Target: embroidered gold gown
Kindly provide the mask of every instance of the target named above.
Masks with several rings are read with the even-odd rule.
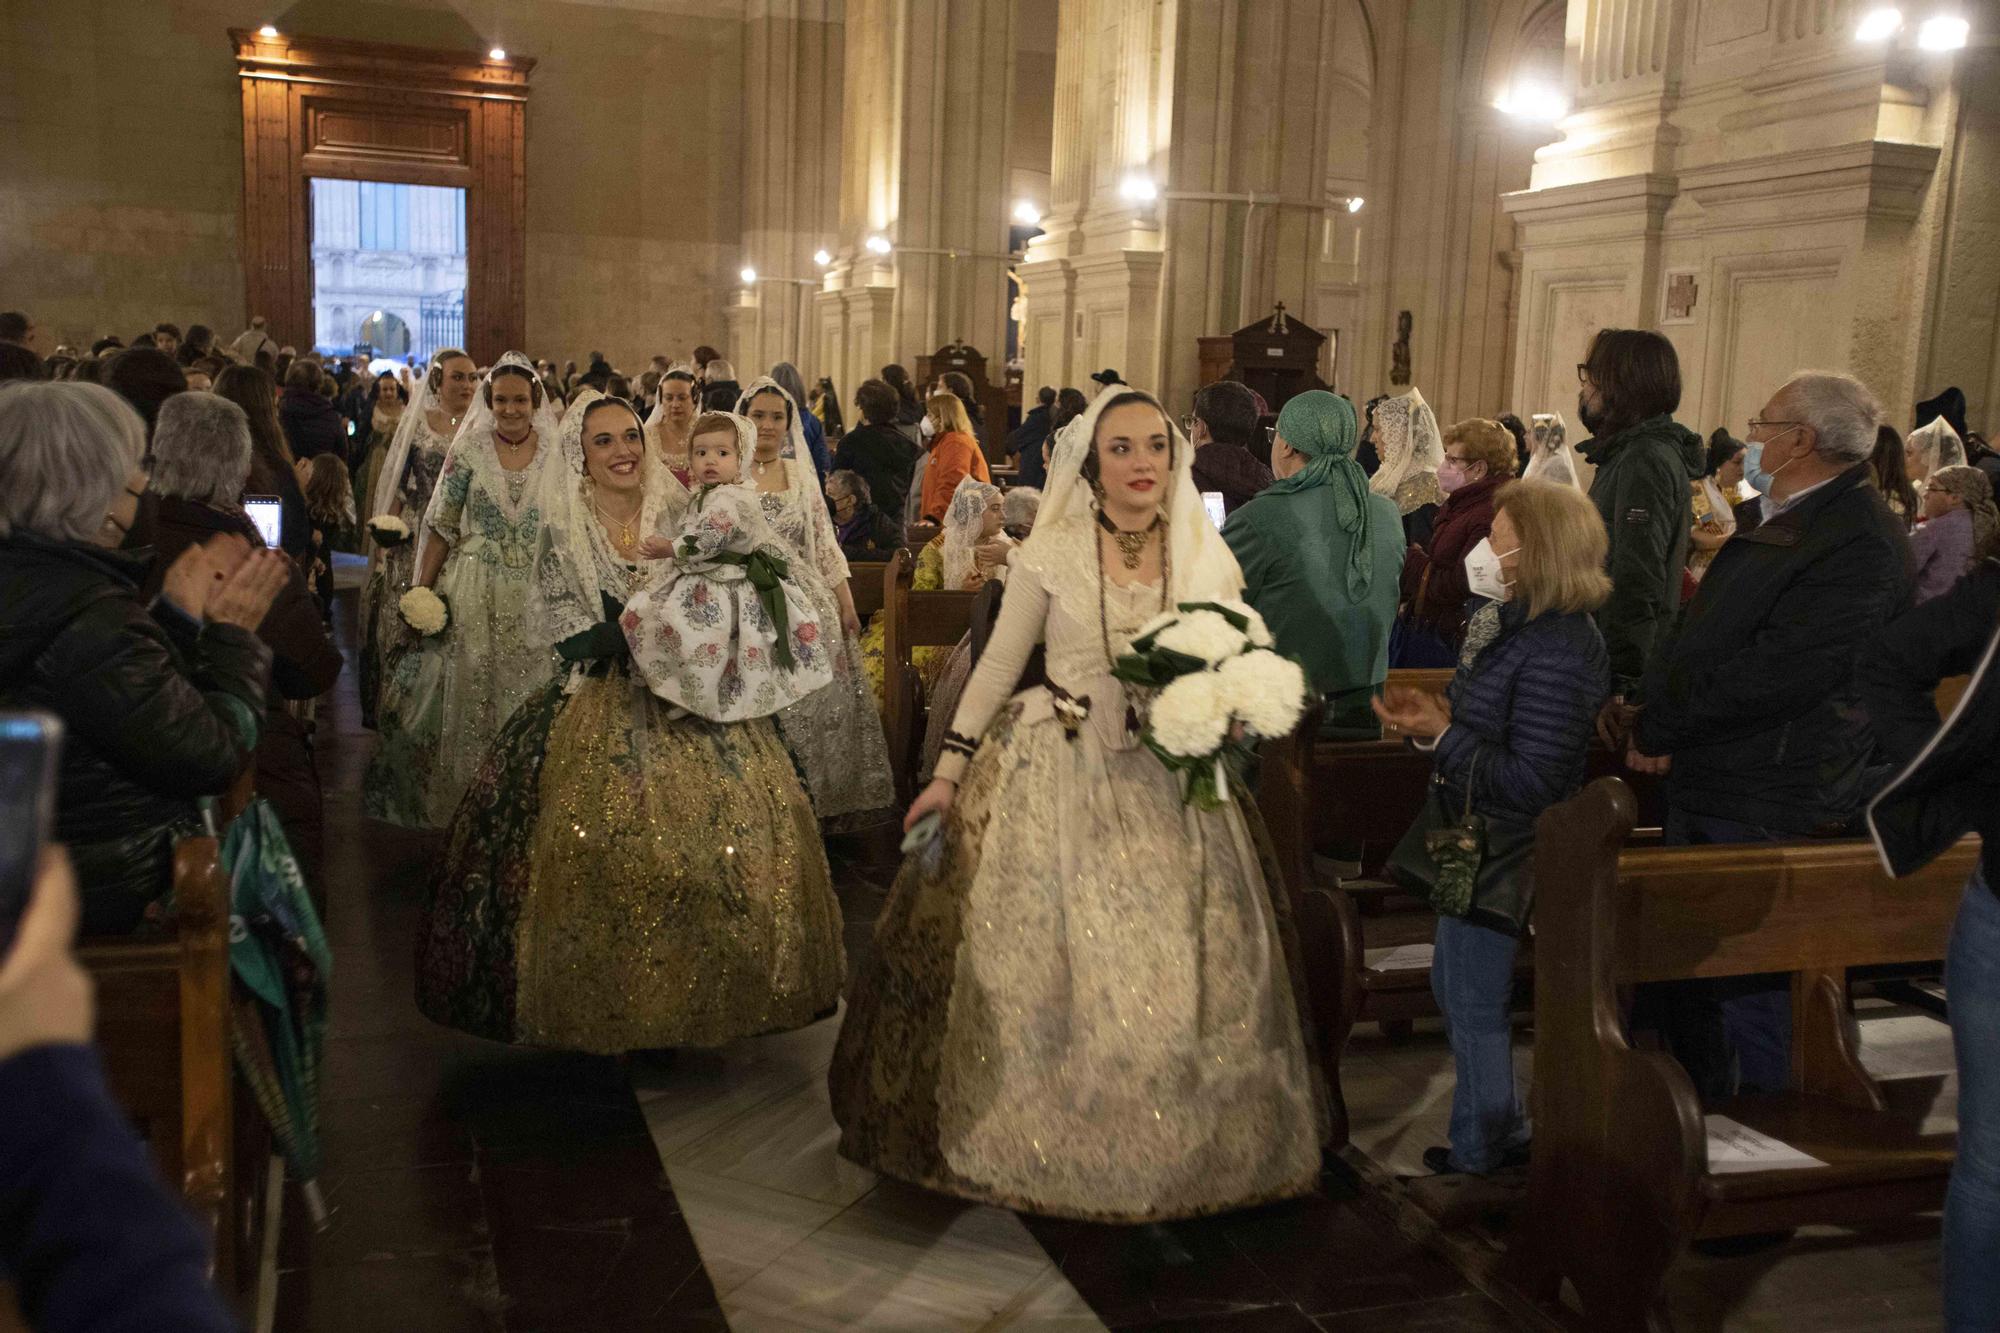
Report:
[[[952,730],[980,740],[972,759],[948,749],[937,772],[961,783],[936,856],[908,856],[876,928],[876,955],[853,989],[829,1078],[843,1154],[871,1169],[948,1193],[1043,1214],[1129,1222],[1205,1214],[1298,1195],[1315,1184],[1325,1109],[1306,1050],[1283,905],[1253,811],[1233,801],[1207,814],[1183,805],[1179,781],[1136,741],[1124,688],[1109,675],[1110,661],[1164,602],[1159,586],[1104,586],[1101,619],[1094,529],[1075,524],[1017,555],[999,621],[963,696]],[[1047,686],[1009,696],[1036,641],[1046,641],[1048,678],[1088,713],[1070,726]]]

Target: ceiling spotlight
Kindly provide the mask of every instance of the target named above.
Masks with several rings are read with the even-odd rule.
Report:
[[[1121,182],[1119,191],[1121,198],[1129,202],[1138,203],[1150,203],[1156,201],[1159,193],[1157,184],[1148,176],[1138,173],[1127,175]]]
[[[1854,41],[1861,43],[1869,43],[1886,40],[1894,36],[1902,28],[1903,16],[1900,10],[1892,5],[1870,9],[1860,20],[1854,32]]]
[[[495,46],[489,50],[488,57],[494,61],[503,61],[507,59],[507,52],[501,47]]]
[[[832,263],[832,256],[825,248],[816,251],[812,257],[815,264],[824,268]]]
[[[865,242],[865,248],[877,255],[885,256],[891,253],[893,247],[890,241],[879,233],[868,237]]]
[[[1969,23],[1965,18],[1954,16],[1937,16],[1924,21],[1918,30],[1917,45],[1923,50],[1941,52],[1962,49],[1967,45],[1969,34]]]
[[[1358,197],[1351,197],[1347,200],[1346,207],[1347,211],[1351,214],[1358,213],[1364,207],[1364,198]]]
[[[1568,104],[1560,92],[1548,84],[1530,83],[1516,86],[1494,104],[1503,113],[1525,121],[1553,124],[1568,113]]]
[[[742,283],[746,286],[754,285],[758,280],[758,274],[754,267],[747,266],[740,270],[740,276]]]
[[[278,29],[273,25],[268,23],[261,26],[258,31],[258,35],[266,39],[276,38],[280,35]]]
[[[1039,227],[1042,215],[1032,202],[1024,199],[1017,202],[1013,207],[1012,215],[1014,222],[1027,227]]]

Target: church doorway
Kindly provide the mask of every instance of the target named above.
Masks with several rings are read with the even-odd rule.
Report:
[[[463,188],[316,177],[310,179],[311,260],[313,280],[314,347],[321,353],[425,362],[440,348],[464,346],[467,273],[466,238],[466,192]]]

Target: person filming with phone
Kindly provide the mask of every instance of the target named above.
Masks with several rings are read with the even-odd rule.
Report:
[[[0,387],[0,709],[39,709],[57,717],[68,731],[58,776],[57,838],[68,845],[80,885],[83,934],[128,933],[139,928],[169,890],[173,845],[198,827],[198,800],[224,793],[251,759],[264,710],[272,654],[255,632],[288,578],[285,558],[229,532],[188,547],[165,569],[157,598],[141,599],[152,553],[125,547],[149,479],[143,465],[145,428],[136,412],[110,391],[88,383],[19,382]]]

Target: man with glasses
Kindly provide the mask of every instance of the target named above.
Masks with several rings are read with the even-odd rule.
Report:
[[[1875,746],[1857,679],[1857,660],[1876,629],[1909,604],[1911,580],[1908,542],[1869,477],[1881,406],[1865,385],[1847,375],[1807,371],[1793,376],[1749,423],[1744,476],[1761,497],[1764,522],[1721,546],[1678,625],[1648,669],[1627,763],[1637,770],[1665,775],[1668,806],[1664,839],[1670,844],[1739,843],[1853,836],[1863,804],[1882,775],[1867,772]],[[1746,977],[1677,985],[1669,1041],[1705,1098],[1788,1087],[1791,1020],[1789,994],[1784,978]]]
[[[1256,397],[1245,385],[1232,381],[1219,381],[1196,392],[1193,412],[1182,419],[1182,427],[1195,451],[1192,462],[1193,475],[1199,490],[1222,494],[1225,514],[1230,514],[1271,484],[1274,473],[1255,456],[1254,445],[1260,424]]]

